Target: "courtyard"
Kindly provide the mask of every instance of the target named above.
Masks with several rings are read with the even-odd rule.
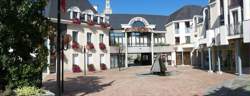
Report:
[[[65,76],[64,89],[65,87],[64,94],[66,96],[203,96],[206,91],[210,88],[217,85],[223,84],[224,81],[233,80],[236,76],[232,74],[224,73],[221,75],[215,73],[211,74],[206,71],[198,69],[188,66],[168,67],[168,72],[172,73],[168,76],[162,76],[152,75],[148,74],[150,70],[151,66],[137,66],[135,67],[131,67],[124,69],[120,71],[117,69],[110,70],[91,73],[89,73],[85,77],[83,73],[65,73],[64,78]],[[56,92],[56,75],[51,73],[43,82],[43,88]]]

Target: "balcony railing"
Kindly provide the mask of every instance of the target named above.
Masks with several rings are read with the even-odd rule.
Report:
[[[191,33],[192,29],[190,28],[186,28],[186,33]]]
[[[239,35],[243,33],[243,27],[241,21],[240,23],[232,24],[229,25],[229,34],[227,35],[231,36],[235,35]]]
[[[175,29],[175,34],[179,34],[180,30],[181,29]]]

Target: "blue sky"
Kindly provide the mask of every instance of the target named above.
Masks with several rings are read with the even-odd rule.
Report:
[[[172,13],[180,8],[185,5],[191,5],[189,4],[195,5],[199,5],[204,6],[206,5],[208,0],[111,0],[111,7],[113,11],[113,13],[122,13],[139,14],[147,14],[164,15],[168,15]],[[103,9],[105,5],[105,0],[88,0],[94,5],[98,5],[98,12],[102,12]]]

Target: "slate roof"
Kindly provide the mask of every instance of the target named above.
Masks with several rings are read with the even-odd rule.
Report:
[[[112,29],[116,30],[120,30],[121,28],[121,24],[128,24],[128,23],[132,18],[137,17],[142,17],[146,19],[149,23],[150,24],[156,24],[156,29],[154,30],[160,31],[164,31],[165,29],[165,25],[169,23],[170,22],[178,20],[192,19],[194,15],[202,15],[203,7],[195,5],[188,5],[181,8],[169,16],[159,15],[154,15],[136,14],[112,14],[108,15],[110,18],[110,24],[112,25]]]
[[[68,8],[69,9],[71,7],[76,6],[82,11],[91,9],[89,10],[91,10],[95,13],[97,13],[97,12],[92,5],[88,0],[66,0],[66,12]],[[49,7],[48,17],[51,18],[57,18],[57,7],[58,3],[57,5],[57,0],[50,0],[50,2],[48,6],[49,6],[48,9]],[[69,16],[70,16],[68,12],[65,13],[61,12],[61,18],[65,20],[69,20],[70,19]]]
[[[156,26],[155,30],[162,31],[166,30],[165,29],[165,26],[163,26],[167,23],[165,22],[168,22],[169,17],[168,16],[158,15],[153,15],[137,14],[111,14],[107,16],[111,17],[110,18],[110,21],[109,19],[111,26],[112,24],[112,29],[117,30],[122,29],[121,26],[121,24],[128,24],[131,19],[135,17],[142,17],[146,19],[149,23],[150,24],[156,24]]]
[[[170,16],[170,21],[183,20],[188,19],[192,19],[194,15],[202,15],[203,7],[195,5],[188,5],[186,6],[185,6],[181,8],[172,14]]]

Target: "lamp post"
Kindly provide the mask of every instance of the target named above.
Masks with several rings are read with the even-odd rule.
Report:
[[[84,76],[86,76],[86,63],[87,65],[86,60],[86,47],[84,45]]]
[[[61,59],[60,61],[61,57],[61,51],[60,53],[61,49],[60,51],[61,48],[60,47],[61,43],[60,45],[61,39],[61,25],[60,27],[61,21],[61,9],[60,4],[61,4],[60,0],[58,0],[57,11],[58,9],[57,14],[57,68],[56,72],[57,70],[56,74],[57,72],[57,77],[56,82],[57,80],[57,92],[56,92],[57,94],[55,95],[60,96],[62,95],[61,84],[61,71],[60,73],[61,69],[61,64],[60,66],[61,62]]]

